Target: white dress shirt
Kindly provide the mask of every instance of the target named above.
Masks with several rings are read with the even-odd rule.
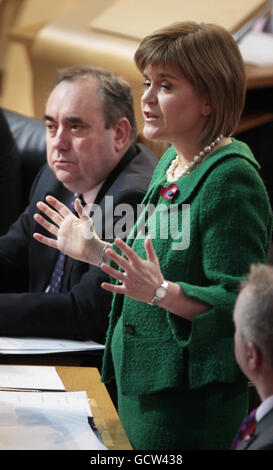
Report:
[[[255,416],[256,421],[259,422],[273,407],[273,395],[272,395],[268,397],[259,405],[259,406],[256,411]]]
[[[100,183],[96,186],[87,192],[83,194],[82,195],[83,198],[86,204],[91,205],[93,204],[104,182],[103,180],[101,183]]]

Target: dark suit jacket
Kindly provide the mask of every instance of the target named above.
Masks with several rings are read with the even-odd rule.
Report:
[[[112,295],[101,288],[101,282],[108,280],[106,275],[100,268],[71,259],[65,275],[62,292],[58,294],[45,293],[58,255],[58,251],[41,244],[33,239],[33,232],[43,232],[42,228],[34,221],[33,214],[37,212],[36,203],[40,200],[44,200],[46,195],[51,194],[69,206],[73,196],[56,178],[47,164],[38,175],[32,187],[29,206],[11,227],[7,234],[0,238],[0,318],[0,336],[29,336],[67,338],[81,340],[91,339],[103,343],[107,327]],[[134,207],[141,203],[158,160],[153,153],[141,144],[132,146],[104,183],[95,201],[101,208],[103,227],[106,219],[109,223],[111,214],[105,213],[105,200],[112,195],[114,211],[119,204],[127,203]],[[116,215],[114,222],[122,217]]]
[[[253,437],[246,441],[242,441],[235,450],[273,450],[273,409],[271,409],[257,424]]]

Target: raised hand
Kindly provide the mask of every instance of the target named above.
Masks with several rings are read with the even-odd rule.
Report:
[[[34,217],[35,221],[57,238],[50,238],[38,233],[34,233],[33,236],[36,240],[44,244],[57,249],[63,252],[69,256],[78,260],[93,264],[97,264],[103,247],[103,243],[97,236],[95,232],[92,220],[81,204],[79,199],[75,200],[74,208],[79,217],[77,217],[63,204],[55,198],[47,195],[46,200],[47,204],[41,201],[37,203],[37,208],[51,220],[46,220],[42,214],[35,213]]]
[[[102,287],[106,290],[126,295],[142,302],[150,302],[154,294],[155,290],[164,280],[160,267],[158,259],[153,247],[151,238],[148,236],[144,242],[147,258],[146,260],[141,259],[123,240],[119,239],[114,240],[116,244],[121,250],[126,257],[121,256],[112,249],[107,249],[106,252],[107,256],[113,260],[123,271],[118,270],[111,266],[105,263],[101,265],[101,269],[122,283],[120,285],[112,284],[106,282],[102,283]]]

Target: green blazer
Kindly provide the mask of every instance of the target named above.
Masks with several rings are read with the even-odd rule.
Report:
[[[177,181],[178,190],[170,200],[160,196],[160,188],[170,186],[166,181],[166,171],[176,154],[172,146],[159,161],[144,201],[147,214],[153,205],[157,208],[148,218],[143,211],[134,230],[129,236],[127,241],[142,258],[146,258],[143,234],[137,232],[146,225],[146,232],[151,234],[164,278],[179,284],[187,296],[208,304],[210,308],[191,322],[175,315],[158,306],[152,306],[121,295],[114,295],[113,299],[102,372],[102,381],[109,381],[114,375],[111,347],[112,336],[119,319],[117,331],[120,336],[119,360],[115,365],[115,377],[122,393],[134,395],[158,391],[170,387],[186,386],[190,388],[197,388],[212,382],[235,382],[245,380],[235,361],[233,349],[234,330],[232,313],[240,282],[248,272],[251,263],[265,263],[271,242],[272,216],[269,200],[263,183],[258,173],[259,166],[247,145],[233,139],[232,143],[215,151],[189,174]]]

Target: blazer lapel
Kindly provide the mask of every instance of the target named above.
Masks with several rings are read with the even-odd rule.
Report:
[[[96,204],[100,204],[100,203],[108,191],[111,187],[113,183],[117,178],[128,163],[136,156],[138,151],[135,145],[132,145],[126,153],[121,159],[118,164],[108,176],[105,181],[100,190],[96,198],[95,202]]]
[[[228,158],[231,158],[237,156],[246,159],[250,163],[258,170],[260,166],[254,158],[250,150],[245,148],[242,144],[237,145],[233,138],[235,145],[234,153],[230,154],[229,145],[221,148],[221,154],[217,150],[206,158],[206,159],[191,172],[175,182],[178,186],[178,190],[172,199],[164,199],[161,196],[159,202],[163,202],[167,205],[186,203],[194,192],[198,189],[209,172],[220,162]],[[166,176],[162,181],[162,186],[167,187],[171,184],[166,181]]]
[[[272,433],[273,429],[273,408],[257,423],[255,431],[252,437],[245,441],[240,442],[236,450],[246,450],[250,448],[254,450],[256,448],[258,449],[263,447],[268,439],[271,444],[273,443],[273,437]]]

